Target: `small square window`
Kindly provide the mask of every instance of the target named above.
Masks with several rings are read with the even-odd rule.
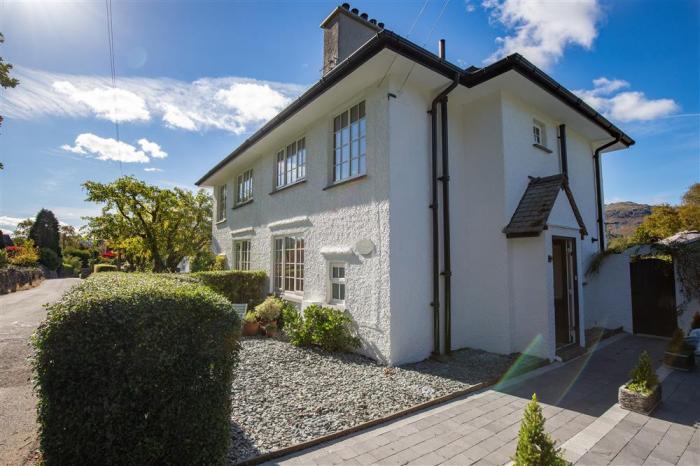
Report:
[[[544,124],[534,119],[533,124],[533,143],[537,145],[546,147],[547,143],[546,142],[546,129]]]

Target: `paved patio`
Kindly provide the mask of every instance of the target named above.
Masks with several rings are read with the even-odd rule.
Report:
[[[283,458],[270,464],[296,465],[301,464],[417,464],[424,465],[473,464],[486,465],[507,464],[514,453],[523,409],[534,391],[542,403],[547,429],[563,448],[568,459],[577,464],[665,465],[669,464],[694,465],[700,464],[698,424],[700,420],[698,397],[700,390],[700,374],[672,372],[664,381],[664,403],[650,418],[625,411],[617,406],[617,388],[627,380],[627,374],[642,350],[647,349],[658,367],[666,341],[634,336],[620,336],[607,341],[591,355],[570,362],[546,367],[524,377],[508,380],[491,389],[355,435]]]

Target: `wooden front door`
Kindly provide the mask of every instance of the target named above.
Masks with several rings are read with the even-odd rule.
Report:
[[[554,287],[555,321],[556,347],[559,348],[579,341],[578,322],[577,276],[575,242],[574,238],[554,237],[552,247],[552,254]]]
[[[669,261],[653,258],[639,259],[630,263],[631,292],[633,315],[633,329],[635,333],[663,336],[671,336],[677,325],[677,318],[675,296],[675,284],[673,264]]]

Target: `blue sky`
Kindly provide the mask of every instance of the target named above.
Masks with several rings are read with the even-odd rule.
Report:
[[[122,174],[132,174],[153,184],[188,187],[271,116],[319,78],[322,58],[321,21],[339,1],[290,2],[136,1],[112,3],[117,91],[111,90],[105,2],[0,1],[0,31],[6,36],[0,55],[12,64],[21,83],[16,89],[0,90],[0,113],[6,117],[0,132],[0,159],[6,166],[0,174],[0,228],[10,231],[18,220],[34,215],[41,207],[52,208],[62,222],[80,226],[82,216],[97,213],[96,206],[83,202],[85,194],[80,185],[86,180],[110,181]],[[603,0],[547,1],[525,0],[419,0],[382,2],[358,1],[351,5],[386,23],[386,27],[432,50],[440,37],[447,40],[447,59],[462,66],[479,65],[518,50],[568,88],[575,91],[635,138],[638,144],[629,150],[608,154],[604,159],[606,202],[625,200],[652,203],[677,203],[688,185],[700,181],[700,1]],[[116,142],[114,119],[119,121],[121,146]]]

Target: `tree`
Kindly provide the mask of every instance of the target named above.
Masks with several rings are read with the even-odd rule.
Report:
[[[700,231],[700,183],[695,183],[689,187],[689,188],[683,196],[681,205],[678,208],[678,214],[685,230],[691,230]]]
[[[29,238],[29,232],[31,228],[34,223],[34,219],[28,218],[27,219],[20,221],[17,225],[13,234],[14,239],[21,239],[19,238],[25,239]]]
[[[15,78],[10,77],[10,70],[12,69],[12,65],[4,62],[1,56],[0,59],[0,86],[3,88],[12,88],[16,87],[20,82]],[[0,44],[4,43],[4,37],[2,33],[0,33]],[[0,125],[2,124],[3,118],[0,114]],[[4,167],[0,161],[0,169],[1,171]]]
[[[560,449],[555,448],[555,442],[551,437],[544,429],[545,420],[542,414],[541,408],[537,401],[536,394],[533,394],[532,399],[526,407],[523,417],[518,437],[518,441],[515,456],[512,458],[516,466],[563,466],[568,464],[566,460],[562,457]]]
[[[646,244],[655,242],[677,233],[683,229],[683,224],[676,208],[667,204],[656,206],[652,208],[652,212],[639,226],[633,235],[633,242],[640,244]]]
[[[41,209],[37,215],[36,218],[29,231],[29,238],[33,240],[35,244],[39,249],[48,248],[54,251],[59,258],[61,255],[59,228],[59,224],[54,214],[49,210]]]
[[[124,250],[135,256],[149,254],[153,272],[175,271],[178,264],[184,257],[196,255],[199,251],[209,248],[211,239],[212,199],[203,189],[195,193],[178,188],[166,189],[149,185],[131,176],[124,176],[111,183],[87,182],[82,186],[88,191],[87,201],[103,204],[101,216],[87,218],[90,234],[95,238],[108,241],[113,247],[117,248],[130,238],[140,238],[138,242],[131,241]],[[139,246],[144,251],[136,251]]]
[[[80,236],[74,227],[70,225],[59,225],[59,231],[61,248],[64,250],[67,248],[76,248],[80,246]]]

